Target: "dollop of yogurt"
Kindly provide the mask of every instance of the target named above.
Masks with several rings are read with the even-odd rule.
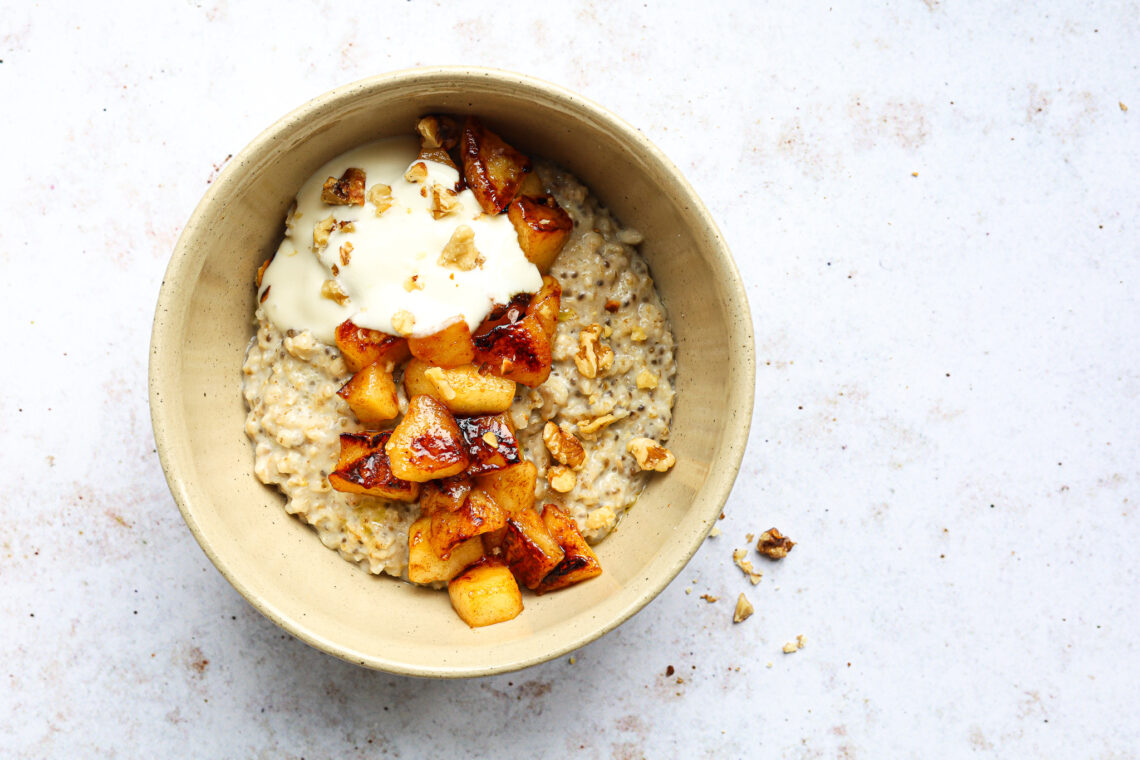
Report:
[[[535,292],[542,286],[541,275],[520,248],[514,228],[506,215],[486,215],[469,189],[448,196],[449,213],[433,213],[433,187],[453,192],[459,180],[459,171],[443,163],[423,161],[425,171],[404,175],[420,160],[418,139],[400,136],[366,144],[332,159],[311,176],[296,195],[296,206],[286,221],[286,234],[262,279],[260,292],[267,317],[281,330],[308,330],[319,340],[333,344],[335,327],[349,318],[359,326],[397,335],[427,336],[460,317],[474,330],[496,303],[505,303],[518,292]],[[322,201],[322,186],[328,177],[340,178],[349,167],[365,171],[366,202],[362,205],[329,205]],[[467,269],[440,258],[445,248],[464,224],[472,231],[479,262]],[[390,186],[390,202],[373,203],[385,195],[379,185]],[[314,236],[317,225],[327,232],[327,243],[321,230]]]

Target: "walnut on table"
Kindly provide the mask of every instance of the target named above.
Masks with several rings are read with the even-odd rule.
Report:
[[[772,560],[778,560],[785,557],[796,544],[781,533],[778,529],[773,527],[761,534],[756,547],[757,551]]]

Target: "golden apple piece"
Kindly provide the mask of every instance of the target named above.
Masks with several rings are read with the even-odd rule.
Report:
[[[467,444],[454,418],[443,405],[429,396],[421,395],[411,397],[404,417],[392,432],[385,447],[392,471],[399,478],[415,482],[451,477],[464,471],[469,463]]]
[[[504,412],[510,407],[514,399],[516,385],[514,381],[483,372],[474,363],[452,368],[430,367],[424,370],[424,375],[433,387],[432,396],[440,400],[452,413],[466,415]]]
[[[517,617],[523,610],[522,596],[516,581],[508,567],[499,558],[485,557],[468,567],[450,581],[448,588],[451,603],[459,617],[471,627],[480,627],[507,621]]]
[[[548,272],[569,237],[573,227],[573,221],[552,196],[546,195],[535,197],[521,195],[508,205],[508,216],[516,231],[520,247],[528,259],[543,273]]]
[[[468,116],[465,121],[460,143],[460,151],[466,183],[485,212],[492,215],[501,213],[514,198],[531,167],[530,159],[506,143],[496,134],[483,126],[477,118]]]
[[[484,533],[480,535],[482,541],[484,552],[487,556],[498,556],[501,545],[507,531],[506,525],[497,530]]]
[[[337,326],[335,333],[335,342],[342,355],[349,370],[354,373],[373,363],[384,362],[394,366],[406,360],[409,356],[408,345],[405,339],[378,331],[357,326],[349,319]]]
[[[600,575],[603,572],[598,558],[581,535],[574,520],[556,505],[548,504],[543,508],[542,519],[549,533],[562,549],[565,555],[563,560],[553,569],[547,575],[535,590],[539,594],[563,588]]]
[[[439,557],[447,557],[456,545],[475,537],[505,527],[507,515],[493,500],[480,490],[473,490],[461,507],[454,511],[436,511],[431,517],[431,541],[433,549]]]
[[[474,336],[475,362],[485,367],[491,373],[530,387],[541,385],[549,376],[552,365],[552,353],[551,342],[536,315],[528,315],[515,322],[501,324]]]
[[[460,573],[465,568],[480,559],[483,554],[482,542],[476,538],[455,546],[448,557],[444,558],[435,554],[430,542],[431,532],[430,517],[421,517],[410,525],[408,539],[409,551],[408,574],[409,580],[419,583],[447,582]]]
[[[547,194],[547,190],[543,184],[537,173],[532,171],[525,176],[518,190],[518,195],[522,195],[534,197],[542,196]]]
[[[466,474],[474,476],[509,466],[521,461],[517,441],[506,414],[502,413],[495,415],[488,415],[457,417],[456,421],[466,443],[466,451],[469,462]]]
[[[542,286],[532,299],[526,310],[527,316],[534,316],[541,326],[548,338],[552,340],[556,330],[561,300],[562,289],[558,280],[550,275],[544,275]]]
[[[427,395],[442,401],[439,397],[434,385],[426,376],[426,371],[434,365],[413,357],[404,365],[403,383],[407,398],[411,398],[417,395]]]
[[[357,373],[336,393],[346,401],[359,422],[365,425],[371,425],[393,420],[399,415],[399,402],[390,366],[384,362],[374,362]]]
[[[336,468],[327,476],[332,489],[344,492],[364,494],[392,500],[410,502],[415,501],[419,494],[419,484],[398,478],[393,474],[385,447],[391,433],[386,431],[378,433],[352,433],[340,435],[340,453]]]
[[[365,171],[359,168],[347,168],[339,179],[331,176],[326,179],[322,187],[321,200],[328,205],[348,205],[363,206],[365,201],[365,192],[366,176]]]
[[[531,589],[538,587],[544,579],[565,557],[564,551],[549,533],[543,520],[533,508],[527,508],[507,519],[507,532],[502,541],[501,552],[516,577],[526,586]]]
[[[423,515],[430,516],[438,512],[451,512],[460,509],[465,503],[473,488],[473,482],[465,473],[453,477],[427,481],[421,486],[419,505]]]
[[[474,359],[474,349],[470,330],[465,320],[460,317],[436,332],[423,337],[408,337],[408,348],[413,356],[437,367],[454,367],[471,363]]]
[[[521,461],[518,463],[474,477],[476,486],[487,494],[510,516],[534,506],[537,469],[533,462]]]

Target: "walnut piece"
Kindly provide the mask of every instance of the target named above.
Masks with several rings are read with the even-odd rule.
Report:
[[[347,304],[350,299],[341,286],[335,279],[326,279],[322,285],[321,294],[323,297],[334,301],[341,306]]]
[[[434,219],[440,219],[447,215],[459,210],[460,204],[458,197],[454,190],[444,187],[437,183],[433,183],[430,192],[431,212]]]
[[[786,654],[790,654],[802,649],[806,646],[806,638],[803,634],[797,635],[794,642],[788,642],[783,645],[782,651]]]
[[[733,623],[739,623],[744,621],[754,613],[754,607],[745,596],[743,593],[740,593],[737,602],[733,617]]]
[[[579,433],[588,438],[592,438],[595,433],[604,428],[628,416],[628,412],[623,411],[618,413],[608,413],[589,421],[579,421],[577,425]]]
[[[331,232],[336,228],[337,223],[334,217],[331,215],[326,218],[316,223],[313,230],[313,246],[314,250],[318,250],[327,246]]]
[[[762,578],[763,573],[755,571],[751,562],[745,558],[748,552],[744,549],[735,549],[733,552],[733,559],[735,564],[746,574],[753,585],[758,584]]]
[[[405,310],[399,310],[393,315],[392,320],[394,330],[399,334],[406,337],[411,334],[414,328],[415,320],[414,315]]]
[[[587,378],[594,378],[612,366],[614,359],[614,355],[611,348],[601,342],[602,327],[595,323],[582,329],[579,334],[579,348],[573,359],[580,374]]]
[[[636,386],[638,389],[649,390],[655,389],[658,385],[658,379],[655,374],[644,368],[636,377]]]
[[[648,336],[640,326],[635,326],[631,331],[630,336],[633,341],[640,342],[646,341]]]
[[[585,453],[581,442],[567,429],[548,420],[543,430],[543,439],[547,449],[556,461],[573,469],[578,469],[585,463]]]
[[[640,468],[647,471],[665,472],[675,465],[676,460],[671,451],[648,438],[640,437],[629,440],[626,450],[634,456]]]
[[[555,465],[550,468],[548,472],[548,477],[552,490],[561,493],[567,493],[573,489],[576,484],[577,476],[570,468],[559,465]]]
[[[375,215],[380,216],[386,211],[393,206],[395,202],[391,190],[391,186],[386,184],[377,184],[369,188],[367,194],[367,200],[375,206]]]
[[[440,266],[449,267],[463,271],[469,271],[482,264],[484,260],[474,245],[474,231],[468,225],[459,225],[443,249],[437,262]]]
[[[490,447],[498,449],[499,441],[497,436],[491,431],[486,431],[481,437]]]
[[[363,206],[365,201],[365,172],[359,168],[347,168],[339,179],[329,176],[322,186],[321,201],[328,205],[348,205]]]
[[[423,290],[425,286],[422,282],[419,281],[419,274],[415,275],[412,275],[405,280],[403,284],[404,289],[408,292],[419,290]]]
[[[713,596],[706,593],[701,595],[700,598],[709,603],[714,603],[718,601],[718,597]]]
[[[426,164],[422,161],[417,161],[405,172],[404,177],[407,181],[414,183],[423,183],[427,178],[428,174]]]
[[[353,244],[350,242],[346,242],[339,248],[340,261],[343,266],[348,266],[351,260],[351,255],[354,248]]]
[[[772,560],[778,560],[786,557],[789,551],[794,547],[795,543],[785,536],[777,529],[773,527],[761,534],[756,547],[758,552]]]

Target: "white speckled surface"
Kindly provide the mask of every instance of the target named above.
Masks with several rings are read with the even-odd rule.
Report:
[[[915,0],[878,9],[810,3],[593,3],[559,11],[534,3],[510,20],[503,5],[470,2],[453,11],[434,3],[135,3],[130,11],[0,2],[1,307],[12,357],[0,369],[0,463],[10,485],[0,497],[0,757],[412,757],[472,752],[522,758],[583,748],[585,757],[1137,757],[1138,515],[1140,495],[1140,254],[1140,11],[1135,3],[961,3]],[[149,330],[158,286],[179,229],[226,158],[287,110],[340,83],[409,65],[462,63],[515,68],[578,90],[637,125],[681,166],[718,218],[748,284],[758,339],[757,407],[750,448],[721,530],[659,599],[616,632],[564,659],[509,676],[455,683],[407,680],[355,668],[297,643],[254,612],[208,563],[173,506],[152,447],[145,382]],[[731,549],[773,524],[801,543],[753,589],[731,562]],[[731,624],[732,599],[743,590],[758,610],[745,624]],[[809,643],[794,655],[779,650],[798,633]]]

